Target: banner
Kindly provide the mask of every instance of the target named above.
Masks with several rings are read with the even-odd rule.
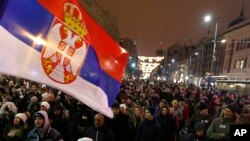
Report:
[[[20,77],[49,85],[70,95],[97,111],[102,113],[109,117],[113,117],[110,107],[113,103],[118,93],[127,61],[128,53],[123,49],[93,20],[76,0],[62,0],[58,1],[44,0],[27,0],[23,1],[9,0],[2,3],[0,11],[3,11],[0,18],[0,72]]]

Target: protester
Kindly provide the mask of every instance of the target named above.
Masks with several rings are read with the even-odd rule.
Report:
[[[145,120],[139,125],[136,136],[136,141],[161,141],[161,131],[159,123],[156,121],[153,115],[154,115],[155,109],[154,107],[150,107],[145,110]]]
[[[97,113],[96,115],[95,113],[94,120],[94,126],[92,126],[88,128],[87,129],[84,134],[84,138],[85,137],[91,138],[94,141],[115,141],[114,138],[113,131],[112,133],[111,129],[104,124],[105,120],[104,115],[100,114],[102,113]]]
[[[121,111],[121,109],[118,104],[114,104],[112,107],[112,109],[114,117],[113,119],[109,119],[108,121],[108,125],[112,131],[115,139],[115,141],[127,141],[128,139],[129,123],[129,116],[124,114],[125,113]]]
[[[239,124],[243,124],[250,125],[250,105],[245,105],[242,109],[242,110],[239,116]]]
[[[206,136],[206,128],[204,124],[205,123],[198,122],[196,123],[195,124],[193,132],[188,134],[185,140],[186,141],[209,141]]]
[[[26,124],[27,116],[23,113],[17,113],[15,116],[14,121],[12,123],[8,123],[5,127],[4,129],[3,136],[1,136],[0,140],[3,141],[25,141],[26,137],[25,133],[26,133],[24,126],[25,122]]]
[[[71,131],[68,129],[70,129],[69,125],[70,121],[62,114],[64,113],[63,108],[63,107],[59,105],[55,107],[53,113],[50,113],[51,117],[48,117],[52,119],[51,127],[57,130],[62,136],[65,141],[69,141],[70,139]]]
[[[43,111],[39,111],[35,113],[33,118],[35,127],[33,128],[35,129],[31,130],[27,136],[27,140],[30,141],[39,141],[48,140],[59,141],[63,141],[63,139],[60,133],[55,129],[50,127],[49,122],[48,116],[47,112]]]
[[[207,135],[208,139],[213,140],[223,141],[227,141],[229,140],[229,136],[230,130],[229,132],[230,126],[230,125],[235,124],[237,123],[237,119],[236,110],[234,106],[235,105],[230,105],[221,111],[221,116],[213,120],[209,127],[207,131]]]
[[[200,102],[199,105],[199,110],[198,112],[193,114],[189,121],[187,126],[188,130],[188,132],[191,132],[189,133],[193,132],[195,124],[198,122],[199,122],[203,123],[205,127],[205,131],[207,130],[212,120],[212,118],[208,113],[208,108],[207,104],[203,103],[205,102]]]
[[[160,111],[160,113],[158,117],[157,116],[157,120],[160,125],[162,133],[162,139],[163,141],[167,140],[170,141],[174,141],[176,140],[177,128],[177,123],[176,118],[172,115],[171,115],[168,107],[167,106],[163,106]]]

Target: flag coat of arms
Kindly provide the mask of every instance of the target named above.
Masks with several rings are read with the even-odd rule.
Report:
[[[58,89],[74,97],[95,110],[104,114],[109,117],[113,117],[110,107],[119,91],[120,86],[127,61],[128,53],[123,49],[90,17],[77,0],[62,0],[58,1],[44,0],[27,0],[23,1],[9,0],[0,1],[0,40],[1,44],[0,49],[0,72],[28,79],[45,84]]]

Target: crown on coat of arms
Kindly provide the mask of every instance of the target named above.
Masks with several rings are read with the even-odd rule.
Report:
[[[65,3],[64,6],[64,21],[67,26],[72,30],[82,37],[83,37],[87,34],[87,30],[85,25],[83,21],[82,20],[82,16],[80,10],[74,5],[70,3]]]

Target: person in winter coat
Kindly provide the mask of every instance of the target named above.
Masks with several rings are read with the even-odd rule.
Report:
[[[154,107],[150,107],[145,110],[145,120],[139,125],[136,136],[136,141],[161,141],[161,131],[159,123],[156,121],[153,115],[154,115],[155,108]]]
[[[35,128],[29,132],[29,134],[27,136],[27,140],[30,141],[43,141],[48,140],[59,141],[63,141],[63,139],[61,135],[57,130],[50,127],[49,122],[48,116],[47,112],[43,111],[39,111],[35,113],[33,117],[34,121]]]
[[[16,112],[17,114],[17,109],[16,105],[12,102],[6,102],[1,106],[0,111],[0,135],[3,135],[3,131],[4,129],[7,125],[9,123],[13,121],[15,117]]]
[[[230,125],[238,123],[237,122],[237,117],[236,110],[234,105],[230,105],[223,109],[222,109],[220,117],[217,118],[213,120],[209,127],[207,131],[207,135],[208,139],[218,141],[227,141],[229,140],[230,126]]]
[[[65,141],[69,141],[71,136],[70,126],[70,122],[69,119],[63,116],[64,112],[63,110],[64,110],[62,106],[58,105],[54,108],[54,112],[48,115],[50,120],[52,120],[51,127],[57,130],[63,137],[63,138]]]
[[[97,113],[96,115],[95,113],[94,120],[94,126],[92,126],[86,129],[85,134],[84,132],[84,137],[86,137],[90,138],[94,141],[114,141],[114,136],[112,130],[105,125],[104,122],[105,120],[104,115],[100,114],[102,113]]]
[[[189,121],[187,126],[188,128],[188,132],[191,133],[193,132],[195,124],[198,122],[204,123],[205,127],[205,131],[207,130],[212,120],[212,118],[208,113],[208,107],[204,102],[200,102],[199,104],[199,108],[198,112],[193,114]]]
[[[108,126],[109,126],[113,133],[115,140],[116,141],[127,141],[128,139],[129,123],[129,116],[128,116],[121,112],[120,107],[119,109],[119,105],[115,104],[113,106],[112,104],[112,109],[114,116],[114,118],[109,120],[106,121],[108,122],[106,122]]]
[[[196,122],[194,128],[193,132],[188,134],[185,140],[186,141],[208,141],[208,138],[206,136],[206,129],[205,124],[200,122]]]
[[[13,122],[10,122],[5,126],[3,136],[0,137],[0,140],[3,141],[25,141],[26,136],[25,131],[24,125],[27,119],[27,116],[23,113],[17,113],[14,118]]]
[[[242,110],[239,116],[239,124],[245,124],[249,125],[250,123],[250,105],[245,105],[242,109]]]
[[[160,111],[160,113],[156,120],[157,120],[160,125],[162,132],[162,138],[164,141],[166,140],[170,141],[174,141],[176,140],[177,126],[177,122],[175,117],[171,114],[170,113],[169,108],[167,106],[163,106]]]

